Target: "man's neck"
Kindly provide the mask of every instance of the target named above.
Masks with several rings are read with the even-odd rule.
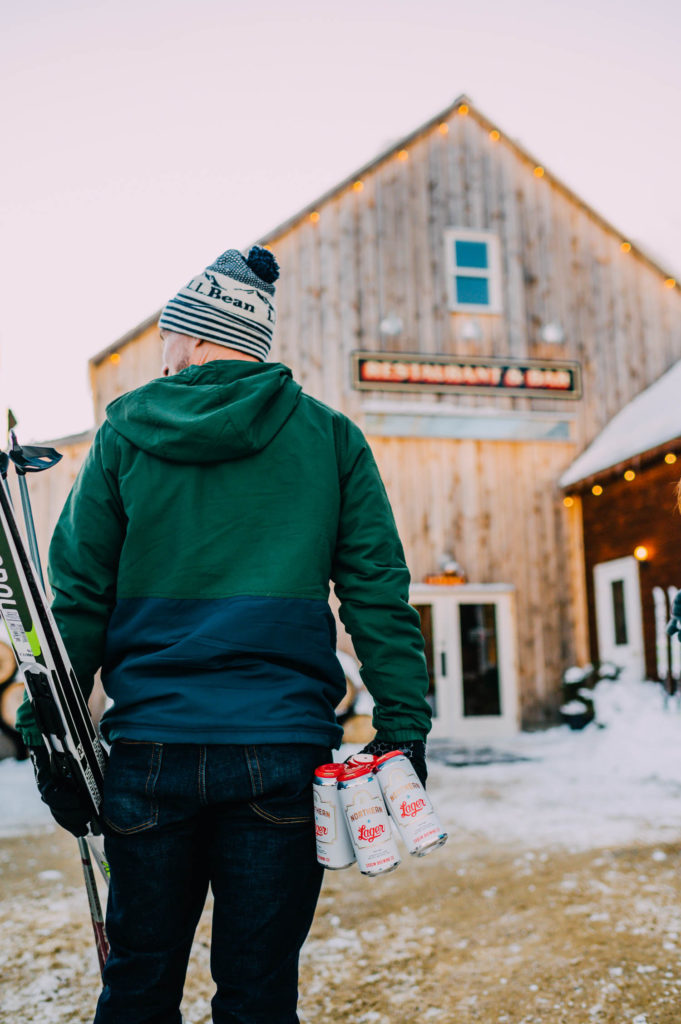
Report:
[[[203,365],[209,361],[224,360],[235,360],[259,362],[257,358],[242,351],[202,340],[200,345],[195,349],[193,361],[194,365]]]

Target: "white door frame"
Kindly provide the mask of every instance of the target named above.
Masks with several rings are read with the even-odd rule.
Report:
[[[633,679],[645,679],[645,661],[639,563],[632,555],[596,564],[593,569],[598,651],[600,661],[610,661],[621,667],[626,675]],[[616,643],[612,584],[621,580],[623,584],[624,606],[627,641],[626,645]]]
[[[456,704],[454,688],[448,685],[448,678],[451,660],[449,610],[448,603],[438,599],[421,598],[422,603],[432,603],[433,625],[433,639],[435,663],[434,668],[437,709],[437,715],[433,715],[431,732],[432,738],[451,738],[452,732],[451,725],[456,715]]]
[[[440,586],[413,584],[410,593],[412,604],[431,604],[433,609],[433,632],[435,681],[438,713],[433,719],[432,737],[465,741],[477,741],[513,735],[519,728],[519,706],[517,660],[514,607],[514,587],[506,584]],[[461,604],[494,604],[495,608],[498,655],[501,714],[492,716],[464,716],[460,631],[460,608]]]

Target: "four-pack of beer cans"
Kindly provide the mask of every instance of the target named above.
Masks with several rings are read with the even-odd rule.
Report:
[[[401,862],[390,821],[395,824],[397,832],[411,855],[422,857],[446,843],[447,836],[432,806],[431,801],[408,758],[398,749],[379,757],[362,753],[356,754],[345,763],[333,763],[317,767],[314,778],[314,810],[318,862],[328,869],[345,869],[357,861],[361,873],[373,876],[394,870]]]

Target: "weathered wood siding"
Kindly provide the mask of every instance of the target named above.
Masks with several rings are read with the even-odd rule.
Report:
[[[525,722],[540,719],[557,698],[561,674],[566,665],[585,658],[584,603],[580,579],[574,587],[566,569],[571,555],[578,561],[582,555],[571,534],[573,524],[556,485],[556,465],[572,458],[572,444],[486,442],[422,439],[370,439],[393,506],[409,567],[415,581],[436,570],[439,556],[449,551],[462,563],[472,583],[508,582],[516,586],[516,617],[519,624],[518,649],[521,706]]]

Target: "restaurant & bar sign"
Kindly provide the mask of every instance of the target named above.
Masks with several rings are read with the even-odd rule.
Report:
[[[352,353],[353,367],[353,388],[361,390],[378,390],[411,392],[468,393],[482,393],[491,392],[499,394],[578,399],[582,395],[580,365],[575,362],[544,362],[529,360],[462,358],[435,355],[424,358],[422,354],[360,352]]]

